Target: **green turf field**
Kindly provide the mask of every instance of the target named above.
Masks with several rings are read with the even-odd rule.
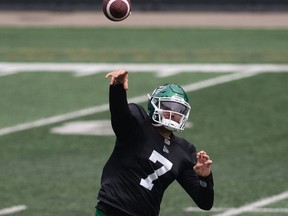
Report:
[[[154,62],[187,63],[185,62],[220,63],[226,62],[235,63],[287,63],[288,49],[288,30],[253,30],[185,29],[145,29],[141,28],[137,29],[106,29],[102,28],[88,29],[67,28],[57,29],[45,28],[41,29],[37,28],[20,29],[2,28],[0,31],[0,57],[1,61],[63,62],[143,62],[150,63]]]
[[[32,127],[35,121],[107,104],[108,81],[103,78],[105,71],[87,76],[77,76],[73,73],[60,70],[52,73],[44,69],[36,72],[24,71],[4,76],[5,68],[1,67],[1,62],[13,63],[17,62],[82,63],[113,63],[182,64],[188,63],[215,64],[276,64],[281,66],[288,64],[288,30],[231,30],[209,29],[126,29],[36,28],[0,28],[0,131],[25,123],[32,125],[31,129],[12,131],[0,136],[0,216],[3,209],[21,205],[26,206],[25,210],[9,214],[20,216],[76,216],[93,215],[103,165],[113,149],[114,135],[88,135],[51,133],[52,129],[77,121],[90,121],[109,120],[109,112],[104,109],[100,111],[44,125]],[[205,212],[183,211],[189,207],[196,207],[185,192],[176,183],[171,185],[164,197],[161,209],[161,216],[204,215],[288,216],[288,174],[287,170],[288,160],[288,111],[288,71],[283,71],[262,73],[189,92],[192,108],[190,119],[192,126],[180,134],[197,146],[198,150],[205,149],[212,157],[215,182],[215,211]],[[156,69],[129,74],[129,98],[146,95],[157,85],[168,82],[174,82],[187,87],[200,82],[212,80],[242,72],[234,71],[203,72],[199,71],[178,73],[164,77],[157,76]],[[238,208],[238,213],[229,213],[229,208]],[[263,198],[267,203],[260,203]],[[145,101],[140,102],[146,107]]]

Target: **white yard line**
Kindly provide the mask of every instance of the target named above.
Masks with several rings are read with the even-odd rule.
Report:
[[[264,206],[269,205],[274,203],[288,198],[288,191],[286,191],[286,192],[266,198],[262,199],[252,203],[242,206],[238,208],[232,209],[225,211],[222,213],[214,215],[215,216],[232,216],[239,215],[246,212],[250,212],[256,209]]]
[[[0,65],[0,76],[6,76],[12,74],[24,72],[66,72],[73,73],[77,76],[83,76],[100,73],[117,69],[125,69],[132,73],[135,72],[155,72],[159,76],[163,77],[166,76],[170,76],[182,72],[207,72],[209,73],[214,72],[218,73],[223,72],[250,71],[249,70],[265,72],[288,72],[288,64],[128,64],[124,63],[120,64],[113,64],[99,63],[95,64],[91,63],[16,63],[2,62]]]
[[[27,209],[27,206],[23,205],[20,205],[11,207],[8,208],[0,209],[0,214],[1,216],[3,215],[7,215],[19,212]]]
[[[98,106],[80,110],[78,111],[68,113],[47,118],[40,119],[32,122],[29,122],[13,126],[0,129],[0,136],[13,133],[20,131],[26,130],[47,125],[72,119],[79,117],[101,112],[108,110],[108,104]]]
[[[230,208],[216,208],[218,207],[213,208],[210,210],[209,211],[203,210],[197,207],[187,207],[182,210],[185,212],[208,212],[206,213],[211,212],[222,212],[228,210],[232,209]]]
[[[244,71],[246,72],[242,72],[234,73],[230,74],[214,78],[205,80],[194,84],[186,85],[182,86],[186,92],[190,92],[216,85],[225,83],[253,76],[258,74],[261,72],[255,71]]]
[[[251,209],[250,213],[251,212],[264,213],[288,213],[288,208],[254,208],[256,209]]]
[[[272,72],[288,72],[288,65],[264,64],[243,64],[245,65],[237,64],[74,64],[34,63],[0,63],[0,76],[22,72],[31,71],[69,72],[73,72],[80,76],[114,70],[120,68],[124,68],[131,72],[156,72],[160,76],[168,76],[179,73],[186,72],[236,72],[231,74],[230,74],[214,78],[183,86],[184,89],[188,92],[194,91],[212,86],[237,80],[256,75],[257,73]],[[108,111],[108,104],[101,105],[77,111],[51,117],[40,119],[32,122],[24,123],[13,126],[0,129],[0,136],[47,125],[64,121],[101,112]],[[130,102],[138,103],[145,102],[148,98],[144,95],[141,96],[132,98],[131,97]]]
[[[256,208],[249,210],[249,212],[262,213],[288,213],[288,208]],[[230,210],[235,210],[235,208],[213,208],[209,211],[208,212],[206,211],[196,207],[187,207],[182,210],[185,212],[207,212],[207,213],[212,212],[222,212]]]
[[[72,119],[93,114],[103,112],[108,110],[108,104],[103,104],[105,105],[101,105],[81,110],[51,117],[38,120],[31,122],[20,124],[13,126],[0,129],[0,136],[9,134],[25,130],[43,126]],[[182,87],[188,92],[195,91],[204,88],[219,84],[252,76],[258,73],[234,73],[227,75],[223,76],[214,78],[196,83],[188,85]],[[142,95],[142,96],[131,98],[130,97],[129,102],[140,103],[144,102],[148,99],[146,95]]]

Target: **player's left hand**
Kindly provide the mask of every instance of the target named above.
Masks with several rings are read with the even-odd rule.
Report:
[[[201,150],[203,151],[198,152],[197,155],[197,162],[195,166],[193,168],[195,172],[198,176],[205,177],[209,175],[211,171],[211,167],[212,161],[205,151]]]

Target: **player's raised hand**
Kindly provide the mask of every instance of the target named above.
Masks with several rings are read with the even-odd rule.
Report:
[[[197,162],[195,166],[193,168],[195,172],[198,176],[205,177],[209,175],[211,171],[211,167],[212,161],[205,151],[201,150],[203,151],[198,152],[197,155]]]
[[[112,78],[110,80],[110,85],[124,84],[123,85],[124,89],[127,90],[128,90],[128,71],[124,70],[120,69],[122,70],[116,70],[109,73],[105,75],[105,78],[110,78],[108,77]]]

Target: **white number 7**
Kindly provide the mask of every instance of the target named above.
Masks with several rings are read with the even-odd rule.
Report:
[[[153,186],[154,186],[153,181],[157,179],[158,179],[158,177],[164,174],[170,170],[172,170],[171,169],[173,165],[170,161],[156,151],[154,149],[150,157],[149,158],[153,163],[160,162],[163,166],[156,170],[145,179],[141,179],[140,184],[142,186],[150,190],[152,190]]]

